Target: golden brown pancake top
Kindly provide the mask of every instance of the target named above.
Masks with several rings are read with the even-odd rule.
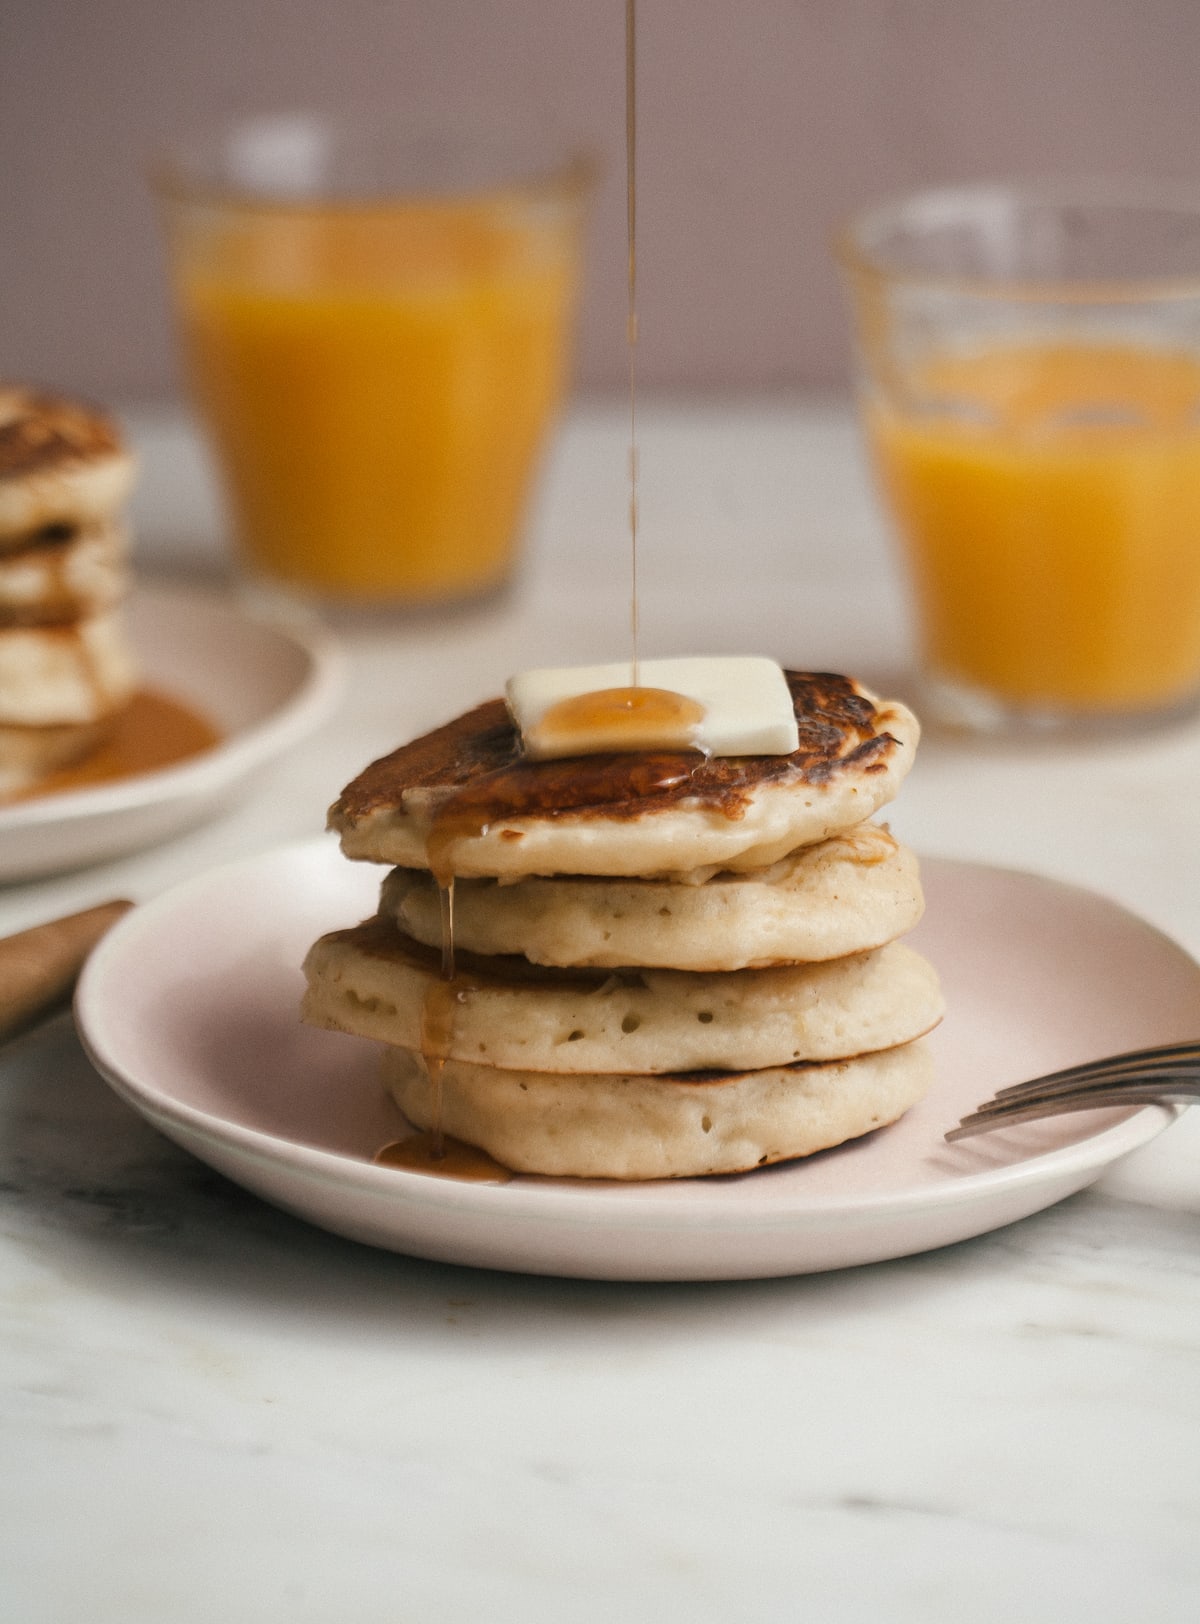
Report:
[[[124,449],[115,423],[98,411],[60,397],[28,391],[0,389],[0,479],[16,480]]]
[[[837,674],[786,671],[799,729],[799,748],[790,755],[701,758],[694,751],[608,754],[540,761],[522,760],[518,735],[502,698],[489,701],[367,766],[344,790],[330,811],[330,827],[343,831],[376,812],[400,809],[405,794],[417,788],[453,797],[456,811],[487,810],[494,816],[551,816],[597,809],[609,818],[633,818],[686,801],[719,809],[732,819],[740,816],[756,788],[773,783],[820,785],[841,772],[882,773],[899,745],[886,728],[887,716],[846,677]]]

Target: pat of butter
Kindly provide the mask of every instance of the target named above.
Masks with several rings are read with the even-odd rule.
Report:
[[[695,749],[714,756],[785,755],[797,750],[799,741],[791,694],[780,665],[764,657],[713,657],[651,659],[639,663],[638,688],[634,689],[631,663],[531,669],[512,677],[507,684],[507,703],[527,755],[537,760],[604,750]],[[652,689],[664,700],[677,695],[692,704],[677,707],[679,716],[639,717],[630,697]],[[616,700],[606,708],[587,706],[588,695]]]

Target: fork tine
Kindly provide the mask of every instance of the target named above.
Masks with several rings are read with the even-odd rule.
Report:
[[[1124,1071],[1166,1063],[1185,1066],[1200,1064],[1200,1040],[1189,1040],[1150,1048],[1135,1050],[1078,1063],[1044,1075],[1037,1079],[997,1091],[997,1097],[1006,1097],[1029,1089],[1064,1080],[1076,1080],[1114,1070]]]
[[[943,1135],[948,1143],[998,1128],[1017,1125],[1055,1115],[1136,1104],[1185,1104],[1200,1098],[1200,1079],[1177,1079],[1163,1084],[1112,1087],[1106,1084],[1072,1094],[1057,1093],[1049,1096],[1006,1102],[989,1102],[963,1118],[959,1125]]]
[[[1003,1087],[944,1135],[948,1143],[996,1128],[1063,1113],[1134,1104],[1185,1103],[1200,1099],[1200,1038],[1134,1050],[1087,1061],[1014,1085]]]
[[[991,1114],[1043,1105],[1049,1108],[1061,1109],[1074,1100],[1086,1102],[1102,1095],[1122,1099],[1161,1099],[1168,1098],[1191,1099],[1200,1097],[1200,1077],[1174,1074],[1155,1080],[1134,1079],[1100,1080],[1072,1090],[1060,1090],[1026,1096],[1013,1100],[992,1099],[977,1107],[977,1112]]]
[[[1087,1069],[1082,1068],[1065,1074],[1055,1074],[997,1090],[994,1098],[999,1101],[1018,1101],[1022,1099],[1068,1093],[1099,1083],[1170,1082],[1174,1080],[1200,1077],[1200,1061],[1190,1062],[1149,1061],[1139,1065],[1128,1061],[1115,1061],[1106,1065],[1098,1063]]]

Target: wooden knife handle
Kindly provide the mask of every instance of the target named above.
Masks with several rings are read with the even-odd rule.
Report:
[[[114,900],[66,917],[35,926],[0,941],[0,1041],[66,1002],[90,951],[110,927],[134,905],[128,900]]]

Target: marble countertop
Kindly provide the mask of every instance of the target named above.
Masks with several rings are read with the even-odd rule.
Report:
[[[107,1091],[62,1017],[0,1052],[0,1496],[0,1616],[17,1624],[333,1624],[647,1620],[923,1624],[1189,1621],[1200,1612],[1200,1116],[1194,1112],[1073,1198],[1021,1223],[937,1252],[837,1273],[729,1284],[628,1285],[501,1274],[422,1262],[333,1238],[258,1201],[166,1142]],[[642,648],[653,653],[761,650],[796,664],[846,668],[901,693],[910,652],[904,604],[847,412],[836,402],[648,405],[642,417]],[[0,934],[121,893],[142,901],[213,865],[319,831],[331,796],[367,759],[490,692],[517,665],[611,657],[628,633],[625,416],[618,405],[576,409],[550,459],[523,578],[503,602],[472,612],[340,626],[350,677],[339,714],[216,821],[137,857],[0,891]],[[1016,749],[928,737],[889,821],[918,850],[1030,869],[1087,886],[1128,907],[1200,956],[1200,727],[1117,743]],[[181,420],[130,413],[144,468],[134,515],[143,571],[225,590],[222,522],[205,461]]]

